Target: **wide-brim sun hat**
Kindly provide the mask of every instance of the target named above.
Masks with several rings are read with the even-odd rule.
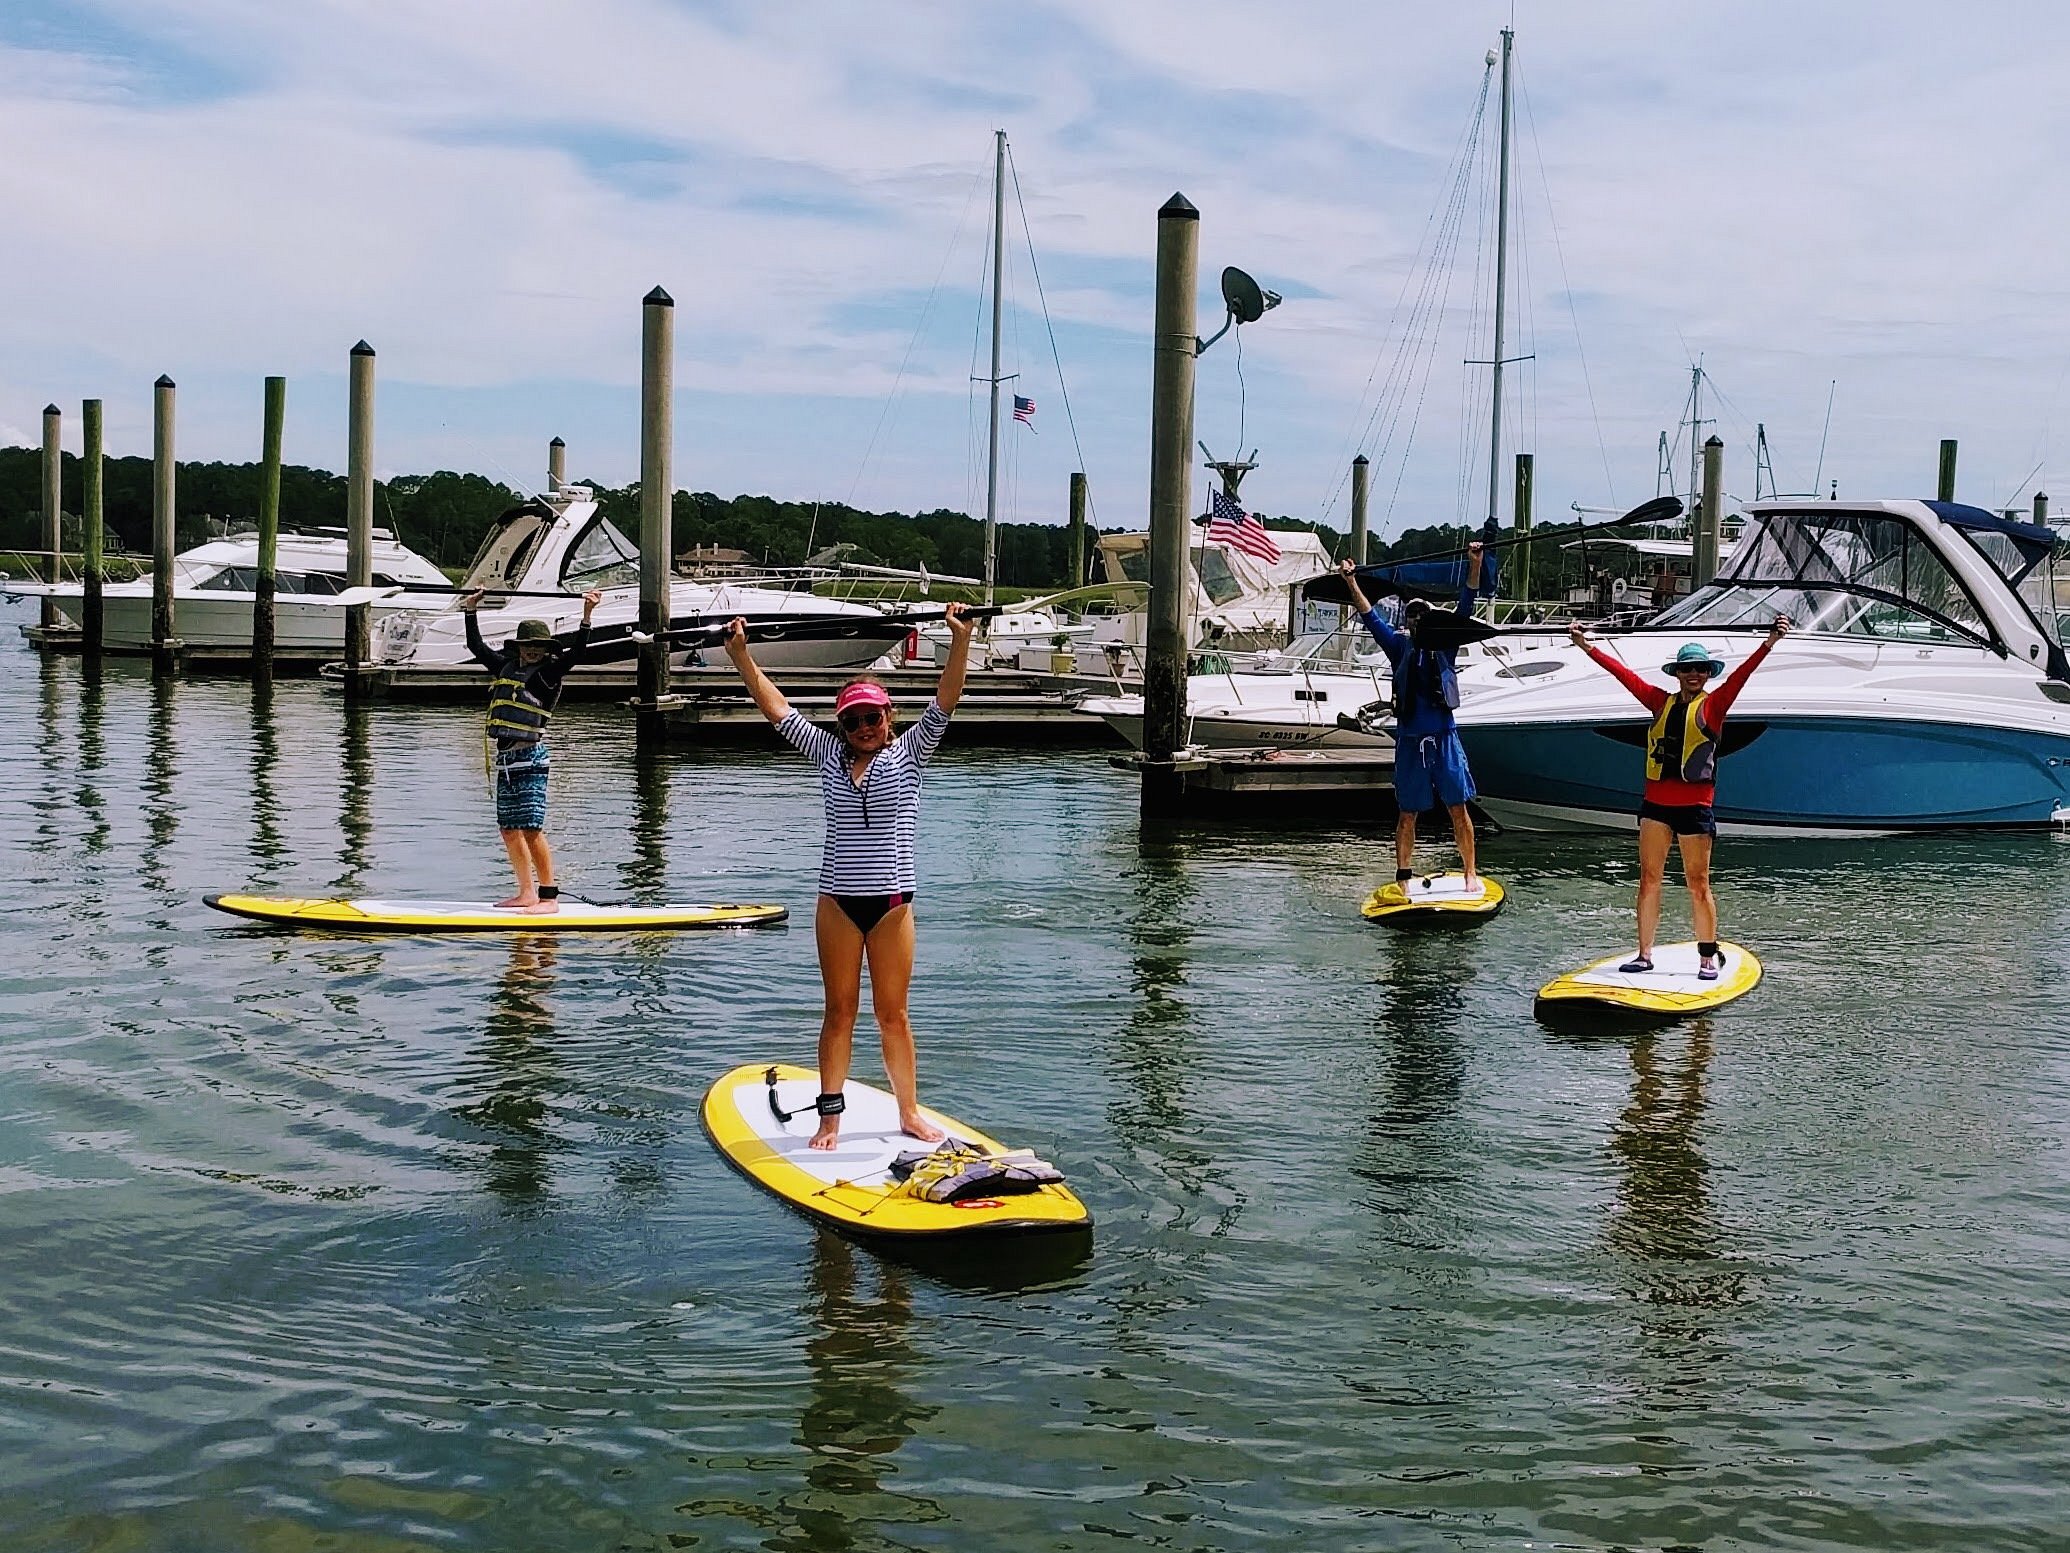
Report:
[[[1715,677],[1725,671],[1725,664],[1710,654],[1709,650],[1700,643],[1691,642],[1683,645],[1677,652],[1674,658],[1663,665],[1663,672],[1674,674],[1684,669],[1701,666],[1707,669],[1707,677]]]
[[[836,717],[853,708],[867,706],[873,706],[889,710],[891,706],[891,697],[882,685],[868,682],[855,682],[845,687],[838,693],[834,707]]]

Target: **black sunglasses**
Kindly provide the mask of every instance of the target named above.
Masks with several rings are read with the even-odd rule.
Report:
[[[865,728],[874,728],[884,721],[884,712],[877,708],[868,708],[863,710],[841,713],[837,719],[839,726],[846,732],[853,732]]]

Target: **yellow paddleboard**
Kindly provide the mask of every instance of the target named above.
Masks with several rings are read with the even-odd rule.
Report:
[[[594,903],[563,896],[556,913],[538,914],[476,902],[298,898],[221,894],[203,897],[207,905],[223,912],[270,923],[323,930],[422,932],[658,931],[768,926],[784,921],[789,913],[783,906],[762,904],[672,904],[657,906]]]
[[[1621,972],[1617,967],[1633,957],[1629,951],[1607,957],[1547,983],[1538,994],[1533,1011],[1543,1019],[1592,1016],[1633,1021],[1669,1021],[1721,1006],[1750,993],[1762,978],[1761,962],[1742,946],[1726,941],[1719,944],[1723,959],[1720,977],[1710,982],[1698,979],[1699,957],[1695,942],[1656,946],[1651,956],[1655,969],[1649,972]]]
[[[1457,872],[1412,878],[1405,885],[1391,882],[1374,891],[1360,908],[1365,919],[1397,926],[1467,925],[1494,915],[1500,908],[1506,894],[1500,884],[1482,874],[1473,890],[1467,890],[1464,874]]]
[[[820,1120],[812,1105],[820,1089],[816,1069],[753,1063],[730,1071],[711,1086],[702,1105],[702,1124],[711,1141],[730,1164],[791,1207],[845,1234],[913,1242],[958,1238],[1090,1231],[1093,1217],[1065,1183],[1047,1183],[1027,1192],[947,1202],[929,1201],[892,1176],[891,1164],[900,1155],[930,1147],[899,1131],[895,1098],[885,1091],[851,1080],[846,1085],[838,1148],[823,1152],[806,1147]],[[1005,1153],[1005,1146],[939,1112],[923,1107],[926,1116],[953,1137],[987,1153]]]

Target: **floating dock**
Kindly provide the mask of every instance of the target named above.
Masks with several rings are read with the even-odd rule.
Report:
[[[1188,811],[1225,817],[1244,813],[1281,820],[1316,814],[1339,818],[1348,810],[1364,818],[1392,821],[1396,813],[1393,783],[1394,761],[1392,750],[1206,749],[1197,746],[1180,753],[1173,764],[1180,778],[1182,807]],[[1110,756],[1110,765],[1140,776],[1146,763],[1141,751]]]
[[[989,744],[1027,743],[1111,746],[1120,740],[1102,719],[1076,711],[1076,702],[1096,686],[1106,690],[1109,682],[1012,670],[972,669],[953,717],[957,742]],[[658,704],[669,737],[691,743],[775,742],[775,734],[732,669],[680,672],[671,678],[675,689]],[[772,675],[792,706],[817,723],[832,723],[835,696],[857,676],[851,671],[805,670]],[[930,668],[883,671],[871,676],[882,682],[908,723],[934,694],[940,670]]]

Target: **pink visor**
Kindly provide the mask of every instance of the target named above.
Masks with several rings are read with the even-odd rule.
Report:
[[[873,706],[890,709],[891,701],[887,691],[881,685],[865,682],[851,683],[839,692],[834,707],[836,717],[852,708],[862,706]]]

